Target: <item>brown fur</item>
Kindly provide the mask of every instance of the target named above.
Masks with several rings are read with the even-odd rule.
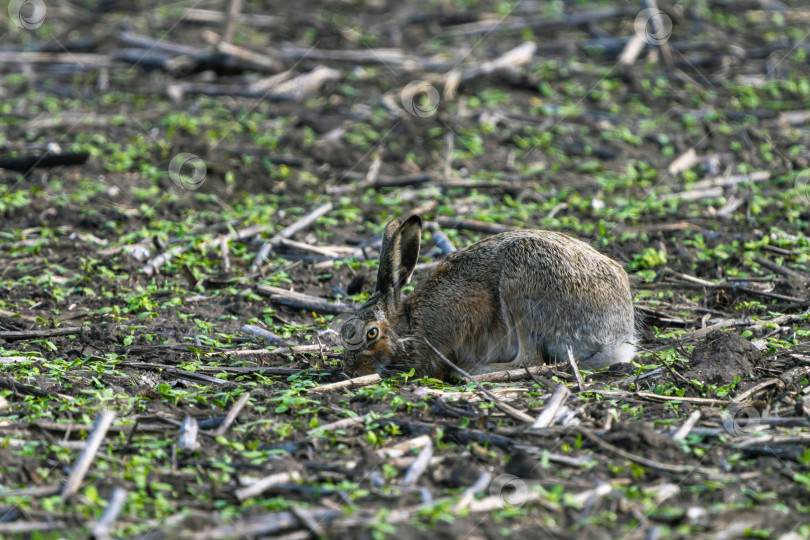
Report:
[[[528,230],[503,233],[486,239],[448,256],[409,298],[401,300],[401,287],[409,278],[415,264],[421,220],[413,217],[404,223],[393,222],[386,229],[377,291],[355,315],[369,327],[376,325],[382,330],[379,338],[364,347],[375,359],[374,371],[407,370],[413,366],[419,374],[446,376],[443,363],[419,341],[402,339],[411,336],[422,336],[462,369],[479,373],[539,362],[543,358],[566,361],[566,348],[570,346],[583,367],[595,368],[631,360],[634,340],[634,313],[629,281],[622,267],[586,244],[557,232]],[[369,371],[368,363],[359,361],[360,351],[345,351],[344,366],[348,373],[361,374]]]

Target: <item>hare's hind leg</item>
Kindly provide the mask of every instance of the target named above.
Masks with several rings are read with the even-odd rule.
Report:
[[[542,363],[543,356],[541,344],[537,338],[538,330],[534,317],[533,302],[527,299],[504,302],[505,319],[507,323],[510,338],[515,340],[517,345],[517,351],[512,362],[500,364],[504,370],[509,369],[516,369],[522,366],[530,367]]]
[[[529,367],[536,365],[540,362],[542,356],[536,342],[531,335],[531,324],[525,320],[527,312],[514,305],[501,304],[501,317],[504,322],[502,334],[496,335],[491,335],[488,353],[471,371],[472,374],[481,374],[519,369],[524,366]]]
[[[549,309],[549,303],[533,297],[512,301],[509,320],[510,327],[519,340],[519,351],[513,364],[530,366],[547,361],[567,364],[569,346],[578,365],[584,369],[600,369],[614,364],[630,362],[635,353],[634,339],[631,332],[625,341],[619,341],[620,337],[615,335],[606,337],[602,342],[582,325],[575,326],[566,322],[566,316],[581,321],[586,320],[587,316],[580,306],[570,306],[565,314]]]
[[[576,302],[569,301],[563,302],[547,295],[538,294],[535,296],[513,300],[511,310],[514,315],[510,320],[515,320],[515,330],[520,339],[520,353],[517,358],[535,362],[544,360],[549,362],[568,363],[568,349],[570,346],[576,363],[583,369],[600,369],[614,364],[630,362],[635,354],[635,337],[631,319],[629,323],[613,313],[600,315],[594,313],[595,308]]]

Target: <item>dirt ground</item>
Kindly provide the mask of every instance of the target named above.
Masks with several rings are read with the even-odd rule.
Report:
[[[646,4],[622,2],[379,2],[244,3],[228,25],[225,3],[4,2],[0,30],[0,537],[36,538],[651,538],[810,538],[810,242],[807,233],[810,216],[810,10],[799,0],[778,2],[702,0]],[[466,379],[435,380],[407,375],[336,388],[320,386],[342,382],[340,325],[374,290],[382,229],[391,218],[415,213],[427,222],[414,284],[417,288],[447,251],[504,230],[523,227],[556,230],[581,238],[626,267],[634,288],[641,350],[632,364],[583,374],[581,387],[570,365],[543,365],[482,383],[489,395]]]

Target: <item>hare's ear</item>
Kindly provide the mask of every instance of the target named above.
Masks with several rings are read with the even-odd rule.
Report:
[[[412,216],[403,223],[399,219],[395,219],[386,226],[383,238],[383,243],[377,282],[377,291],[385,295],[392,292],[398,297],[401,288],[409,282],[418,260],[420,246],[422,222],[420,216]]]
[[[381,250],[381,254],[385,252],[387,244],[389,244],[395,233],[402,224],[402,220],[398,218],[395,218],[387,224],[383,233],[382,243]]]

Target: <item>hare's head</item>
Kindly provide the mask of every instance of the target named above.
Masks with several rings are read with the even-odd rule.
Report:
[[[344,323],[341,333],[344,349],[344,371],[352,377],[375,373],[382,373],[389,369],[396,359],[403,356],[405,350],[401,339],[408,329],[408,321],[403,308],[402,287],[408,283],[416,265],[419,254],[421,231],[421,217],[413,216],[403,222],[399,219],[392,220],[386,227],[384,233],[376,289],[374,293],[355,315]]]

